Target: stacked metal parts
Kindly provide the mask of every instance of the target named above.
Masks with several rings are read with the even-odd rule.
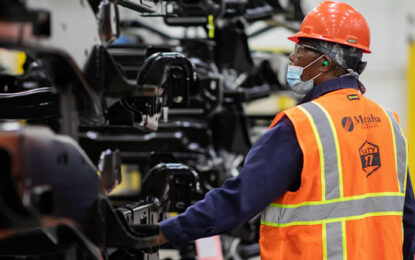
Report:
[[[211,189],[220,186],[227,178],[237,175],[252,141],[251,129],[260,121],[270,122],[270,115],[250,117],[243,111],[246,104],[284,89],[285,82],[280,82],[267,57],[259,60],[254,59],[247,40],[276,26],[292,27],[304,17],[298,0],[287,1],[283,6],[278,1],[260,0],[251,1],[239,0],[160,0],[0,0],[0,49],[19,52],[24,58],[21,73],[13,73],[0,67],[0,259],[160,259],[155,239],[158,232],[158,222],[173,214],[182,212]],[[257,219],[250,222],[222,236],[223,254],[226,259],[245,259],[259,255]],[[145,20],[161,17],[165,24],[182,28],[202,28],[205,37],[177,37],[166,33]],[[193,244],[179,251],[181,259],[197,259],[197,254]],[[258,21],[269,21],[267,25],[250,35],[246,33],[248,27]],[[156,44],[146,40],[146,32],[157,35],[164,42]],[[121,32],[139,30],[123,42]],[[123,17],[126,9],[135,14]]]

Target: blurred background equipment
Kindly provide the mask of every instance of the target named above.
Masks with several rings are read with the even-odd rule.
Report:
[[[159,221],[181,212],[204,196],[206,192],[221,185],[226,179],[238,175],[249,148],[266,130],[274,116],[280,111],[295,105],[300,98],[286,87],[285,74],[293,45],[285,38],[298,28],[305,14],[320,1],[280,0],[87,0],[0,0],[0,157],[2,169],[0,188],[0,258],[19,259],[159,259],[175,257],[181,259],[197,259],[202,243],[191,243],[178,250],[165,246],[158,248],[155,242]],[[373,35],[373,55],[367,58],[369,65],[362,78],[368,90],[368,95],[401,114],[401,123],[408,128],[410,143],[415,136],[411,109],[406,110],[403,100],[408,88],[408,98],[414,98],[413,83],[414,53],[413,34],[394,29],[408,25],[408,31],[414,32],[413,21],[415,10],[410,0],[393,3],[371,0],[352,4],[366,16]],[[259,259],[258,217],[219,237],[223,259]],[[403,51],[409,37],[409,59],[407,89],[404,75],[407,55]],[[377,12],[370,12],[374,3],[378,8]]]

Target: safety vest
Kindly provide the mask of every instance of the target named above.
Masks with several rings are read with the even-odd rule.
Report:
[[[261,215],[260,246],[262,260],[313,259],[359,260],[372,259],[402,259],[403,231],[402,219],[406,186],[407,158],[407,141],[398,124],[397,116],[363,96],[356,89],[341,89],[326,94],[312,101],[295,107],[278,114],[271,126],[272,128],[285,114],[293,124],[299,144],[303,154],[303,169],[301,175],[301,184],[298,190],[294,192],[288,191],[267,207]]]

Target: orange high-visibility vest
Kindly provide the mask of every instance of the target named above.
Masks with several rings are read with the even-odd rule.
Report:
[[[402,219],[406,186],[407,158],[407,141],[399,126],[397,116],[363,96],[356,89],[341,89],[326,94],[312,101],[292,108],[277,115],[271,126],[272,128],[285,114],[293,124],[300,147],[304,156],[300,188],[295,192],[288,191],[267,207],[261,215],[260,246],[262,260],[291,259],[341,259],[345,260],[384,259],[402,259],[403,231]]]

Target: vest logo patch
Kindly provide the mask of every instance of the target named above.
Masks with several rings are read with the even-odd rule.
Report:
[[[351,95],[347,95],[347,96],[350,101],[355,100],[360,100],[359,96],[357,94],[353,94]]]
[[[349,116],[343,117],[341,123],[343,128],[349,132],[353,131],[354,127],[355,126],[359,126],[362,128],[369,128],[378,127],[378,123],[379,123],[383,122],[379,116],[372,114],[368,114],[370,115],[359,115]]]
[[[367,141],[365,141],[363,145],[360,147],[359,152],[363,171],[367,174],[366,177],[368,177],[374,172],[381,167],[380,155],[379,151],[379,147],[376,145]]]
[[[350,132],[353,131],[354,127],[354,125],[353,121],[351,117],[343,117],[342,120],[342,127],[346,130]]]

